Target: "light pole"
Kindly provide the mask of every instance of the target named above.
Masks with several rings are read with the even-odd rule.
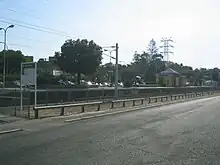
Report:
[[[118,99],[118,50],[119,46],[118,48],[118,43],[116,43],[116,63],[115,70],[116,68],[115,73],[115,98]]]
[[[10,25],[6,28],[0,28],[0,30],[3,30],[4,32],[4,53],[3,57],[4,55],[3,59],[4,57],[3,62],[4,60],[3,64],[4,62],[3,67],[3,88],[5,88],[5,76],[6,68],[5,64],[6,52],[6,39],[7,35],[5,34],[7,34],[7,30],[10,28],[13,28],[14,26],[15,25]]]
[[[8,45],[3,42],[0,42],[1,44],[5,45],[7,50],[8,50]]]

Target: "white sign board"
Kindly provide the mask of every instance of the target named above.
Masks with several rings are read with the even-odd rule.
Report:
[[[22,67],[21,78],[21,82],[22,86],[33,85],[35,85],[36,81],[35,83],[35,75],[36,77],[35,72],[36,72],[35,63],[22,63]]]
[[[23,109],[23,86],[25,86],[34,85],[35,89],[34,91],[35,95],[35,99],[34,103],[36,108],[37,102],[37,63],[35,62],[28,62],[26,63],[21,63],[21,75],[20,80],[21,84],[20,82],[21,99],[21,112]]]

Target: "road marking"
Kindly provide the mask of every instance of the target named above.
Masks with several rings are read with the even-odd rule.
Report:
[[[23,131],[23,129],[19,128],[18,129],[14,129],[2,131],[0,131],[0,135],[5,134],[7,134],[17,132]]]

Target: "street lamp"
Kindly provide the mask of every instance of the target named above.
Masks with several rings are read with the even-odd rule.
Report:
[[[15,25],[10,25],[6,28],[0,28],[0,30],[3,30],[4,32],[4,57],[2,58],[4,58],[3,62],[4,60],[3,73],[3,89],[5,86],[5,75],[6,69],[5,65],[6,51],[6,45],[7,47],[6,43],[6,39],[7,35],[5,34],[7,34],[7,30],[10,28],[13,28],[14,26]]]

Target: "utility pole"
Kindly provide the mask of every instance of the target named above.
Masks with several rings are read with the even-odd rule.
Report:
[[[115,67],[115,99],[118,99],[118,81],[119,77],[118,66],[119,59],[118,61],[118,52],[119,46],[118,48],[118,44],[117,42],[115,46],[106,46],[101,48],[113,48],[115,49],[110,51],[116,51],[116,57],[115,58],[111,56],[111,52],[110,54],[110,58],[115,59],[116,60]],[[109,51],[105,49],[104,49],[104,51]],[[108,54],[107,56],[109,56]]]
[[[166,38],[162,38],[161,41],[163,44],[164,45],[159,47],[164,49],[163,50],[161,53],[162,53],[165,58],[166,56],[166,61],[169,62],[170,58],[169,60],[169,55],[174,53],[171,51],[170,52],[170,48],[174,48],[174,46],[169,43],[173,43],[173,40],[170,38],[164,37]]]
[[[118,99],[118,75],[119,77],[118,68],[118,52],[119,46],[118,48],[118,43],[116,43],[116,58],[115,71],[115,98]]]

